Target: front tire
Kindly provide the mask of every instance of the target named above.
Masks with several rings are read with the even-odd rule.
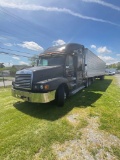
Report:
[[[55,100],[56,100],[58,106],[61,107],[64,105],[64,101],[66,98],[66,94],[65,90],[63,86],[60,86],[57,91],[56,94]]]

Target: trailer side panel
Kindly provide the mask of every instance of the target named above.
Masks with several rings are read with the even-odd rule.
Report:
[[[85,48],[84,52],[85,56],[85,65],[86,63],[85,72],[86,78],[101,76],[105,75],[105,62],[99,58],[99,57],[89,50],[90,49]]]

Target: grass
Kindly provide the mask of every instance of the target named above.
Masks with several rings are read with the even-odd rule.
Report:
[[[34,160],[41,159],[52,160],[56,159],[51,146],[55,143],[64,143],[66,140],[79,139],[81,138],[80,128],[87,126],[86,118],[90,116],[99,116],[101,123],[100,129],[104,130],[115,135],[120,138],[120,99],[119,101],[120,89],[116,84],[115,76],[107,76],[104,81],[97,80],[89,87],[81,91],[75,95],[67,99],[64,108],[59,108],[51,102],[46,104],[35,104],[24,102],[21,100],[16,99],[11,96],[10,88],[0,88],[0,122],[0,159],[9,160],[7,159],[17,160],[30,160],[30,159]],[[72,114],[79,114],[79,124],[73,125],[67,120],[67,116]],[[114,147],[113,153],[120,158],[119,149]]]
[[[103,86],[101,86],[102,88],[108,85],[109,82],[110,84],[110,79],[113,80],[111,84],[104,93],[103,95],[101,91],[97,92],[100,94],[102,94],[101,98],[100,98],[95,102],[97,103],[91,104],[95,107],[93,108],[91,108],[90,114],[94,116],[94,115],[98,115],[100,116],[101,124],[100,129],[106,130],[107,131],[119,137],[120,139],[120,87],[119,87],[115,84],[117,83],[114,77],[108,77],[105,82]],[[95,87],[91,88],[94,89],[94,88]],[[94,86],[96,86],[95,84]],[[100,87],[100,84],[99,85]]]
[[[116,155],[120,160],[120,148],[112,147],[114,155]]]

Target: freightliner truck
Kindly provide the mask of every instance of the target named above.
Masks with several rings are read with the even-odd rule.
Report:
[[[15,97],[20,98],[24,100],[29,102],[40,103],[45,103],[54,100],[58,106],[63,106],[64,104],[65,99],[69,96],[74,94],[85,87],[88,87],[95,79],[96,78],[100,78],[100,80],[104,80],[105,70],[105,62],[102,60],[88,49],[83,46],[84,45],[73,43],[68,43],[70,44],[66,44],[49,48],[39,55],[39,59],[36,60],[36,66],[18,71],[16,72],[15,81],[12,82],[12,95]]]

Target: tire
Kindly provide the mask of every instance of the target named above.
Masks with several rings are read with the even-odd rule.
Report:
[[[100,76],[100,80],[104,80],[104,76]]]
[[[91,78],[88,79],[89,86],[90,86],[92,82]]]
[[[64,87],[65,86],[60,86],[57,91],[56,93],[55,100],[56,101],[58,106],[61,107],[64,105],[64,101],[66,98],[66,93]]]
[[[93,77],[91,81],[92,81],[92,83],[95,81],[95,77]]]
[[[89,81],[90,80],[86,79],[85,86],[86,89],[89,85]]]

